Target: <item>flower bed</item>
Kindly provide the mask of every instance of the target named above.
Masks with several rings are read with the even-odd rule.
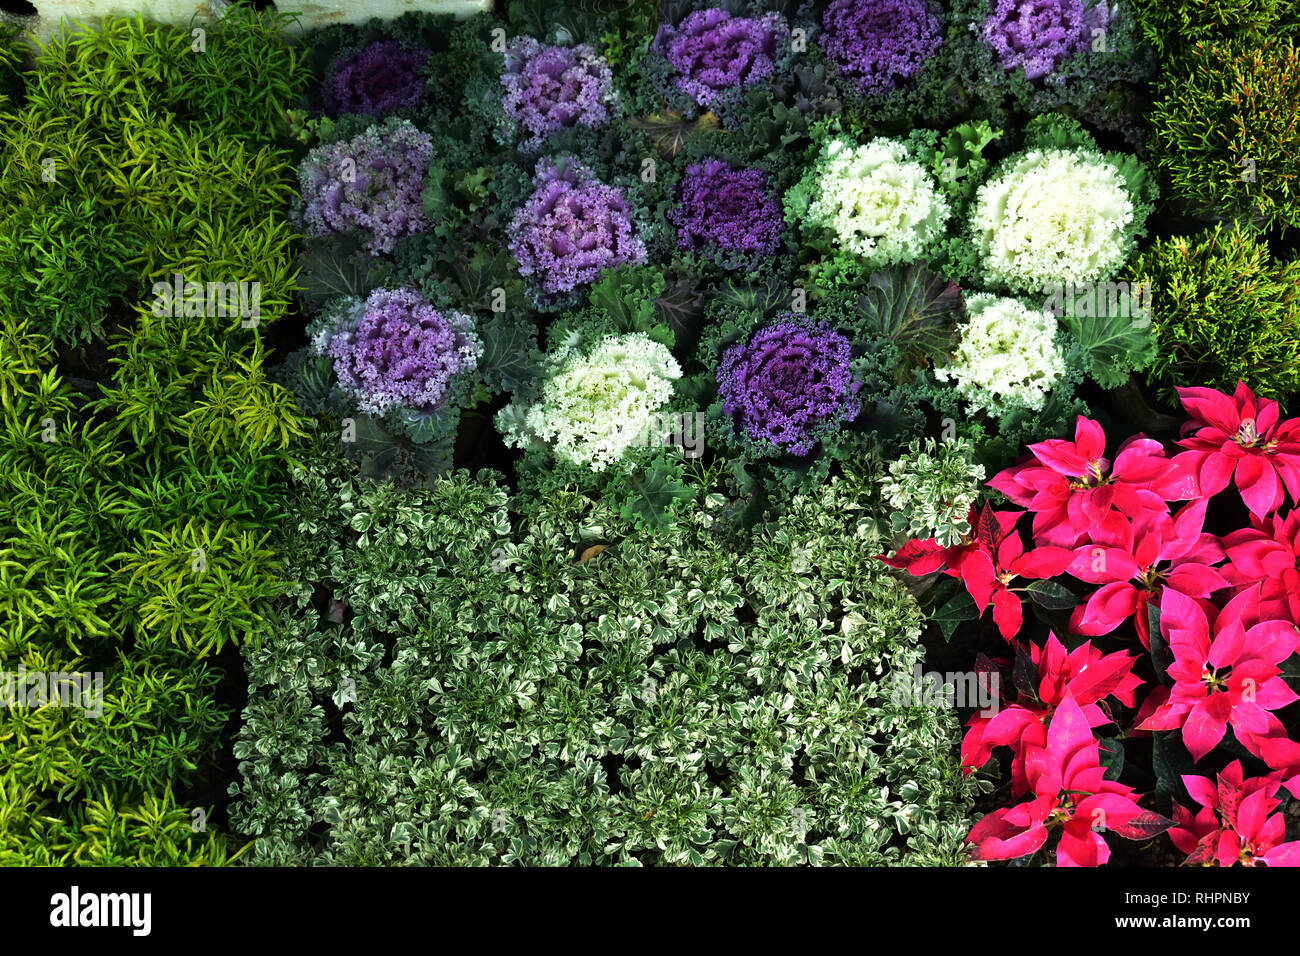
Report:
[[[1290,865],[1300,861],[1287,810],[1299,790],[1300,460],[1296,125],[1280,104],[1299,81],[1295,17],[1271,4],[1167,38],[1190,3],[965,0],[580,4],[515,3],[463,19],[423,14],[286,35],[284,18],[235,9],[205,35],[121,18],[29,57],[11,32],[0,37],[0,417],[9,439],[0,451],[0,671],[100,675],[99,712],[43,696],[0,708],[0,863],[336,865]]]

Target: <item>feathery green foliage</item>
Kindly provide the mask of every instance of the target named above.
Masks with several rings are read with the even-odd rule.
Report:
[[[0,863],[8,865],[222,865],[237,857],[195,800],[215,764],[229,712],[215,698],[223,670],[211,657],[258,634],[273,597],[283,592],[278,560],[268,541],[293,444],[306,433],[290,394],[265,376],[264,329],[288,312],[296,283],[291,232],[283,221],[289,197],[287,154],[273,142],[279,112],[298,97],[304,78],[273,20],[239,12],[213,30],[206,51],[192,48],[190,32],[110,16],[99,30],[75,29],[37,53],[21,103],[0,102],[6,139],[0,178],[0,671],[84,673],[99,681],[94,707],[63,706],[27,692],[24,705],[0,709]],[[177,274],[190,284],[259,282],[255,318],[237,310],[162,306],[153,283],[171,286]]]
[[[1300,98],[1300,52],[1291,38],[1270,35],[1257,41],[1241,39],[1197,44],[1184,59],[1167,64],[1158,86],[1158,97],[1150,115],[1153,132],[1150,148],[1155,168],[1192,213],[1209,218],[1235,218],[1267,228],[1277,224],[1300,228]]]
[[[1176,405],[1176,386],[1206,386],[1230,393],[1241,379],[1261,394],[1285,403],[1300,387],[1300,260],[1282,264],[1274,261],[1265,242],[1250,229],[1217,225],[1195,236],[1180,236],[1158,242],[1131,266],[1134,280],[1151,282],[1152,330],[1156,345],[1155,360],[1145,374],[1166,401]]]

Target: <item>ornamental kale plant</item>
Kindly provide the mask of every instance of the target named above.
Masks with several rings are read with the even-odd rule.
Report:
[[[542,302],[565,301],[566,295],[594,281],[605,268],[624,264],[639,265],[646,261],[647,251],[633,220],[632,209],[620,188],[600,183],[591,168],[572,160],[561,162],[544,159],[537,161],[531,196],[515,212],[508,226],[509,248],[517,261],[520,274],[530,279]]]
[[[895,89],[914,82],[918,74],[934,56],[944,41],[944,21],[941,8],[925,0],[832,0],[822,15],[823,31],[818,40],[822,49],[841,75],[850,78],[862,92],[869,94]]]
[[[796,108],[811,121],[837,114],[864,133],[889,132],[923,126],[946,126],[969,110],[966,94],[953,79],[964,48],[974,41],[967,32],[952,30],[953,20],[945,5],[929,0],[832,0],[808,30],[810,49],[796,60],[797,87]]]
[[[779,199],[770,193],[767,176],[762,170],[753,168],[734,169],[724,160],[712,158],[688,166],[678,188],[677,203],[668,213],[668,219],[677,229],[677,244],[679,248],[698,252],[738,268],[775,254],[780,245],[784,227],[783,211]]]
[[[1091,45],[1095,31],[1104,36],[1111,20],[1105,2],[1095,2],[1085,6],[1083,0],[1033,0],[1027,3],[1016,0],[995,0],[981,30],[982,37],[996,54],[1003,68],[1007,70],[1022,69],[1028,79],[1038,79],[1053,71],[1063,62]]]
[[[529,150],[540,149],[551,135],[576,125],[596,128],[604,123],[615,100],[613,77],[605,60],[587,43],[573,47],[545,46],[530,36],[517,37],[505,52],[505,67],[500,79],[504,90],[503,104],[506,112],[528,134],[522,148]]]
[[[815,234],[822,230],[836,247],[860,257],[864,270],[922,259],[941,236],[952,209],[926,168],[912,156],[904,142],[881,137],[861,146],[839,136],[829,139],[802,181],[786,194],[785,203],[787,221]]]
[[[721,94],[748,86],[770,77],[790,44],[789,30],[781,16],[773,11],[760,17],[734,16],[723,6],[691,11],[679,24],[662,24],[654,41],[654,48],[665,56],[675,72],[674,82],[679,89],[701,106],[710,107]]]
[[[680,368],[668,349],[640,332],[621,336],[607,336],[586,353],[568,347],[547,356],[547,367],[537,402],[507,406],[498,413],[497,422],[508,443],[521,448],[548,448],[557,457],[598,472],[616,462],[630,449],[662,438],[655,433],[659,412],[674,397],[673,381],[681,376]]]
[[[1003,161],[976,193],[970,220],[972,242],[979,257],[981,276],[986,287],[1021,294],[1040,294],[1062,283],[1095,282],[1113,277],[1128,259],[1151,211],[1156,188],[1142,166],[1130,156],[1099,153],[1079,127],[1048,122],[1031,129],[1030,142],[1038,144]],[[1074,141],[1068,146],[1050,144]]]
[[[1017,408],[1041,410],[1050,390],[1065,373],[1064,349],[1056,320],[1047,311],[1031,309],[1015,299],[980,293],[966,297],[967,318],[951,363],[935,367],[934,374],[941,381],[952,381],[971,413],[986,410],[995,417]]]
[[[824,433],[854,419],[862,407],[856,396],[863,384],[854,380],[850,365],[851,349],[848,339],[828,327],[802,323],[792,314],[785,314],[777,322],[757,331],[748,342],[735,344],[725,353],[717,373],[719,392],[723,400],[723,413],[734,418],[737,432],[757,446],[771,446],[775,454],[807,455]]]
[[[429,163],[433,156],[432,138],[406,120],[393,118],[371,127],[350,139],[311,149],[299,165],[298,175],[302,196],[299,220],[312,236],[356,233],[365,239],[366,249],[373,255],[392,252],[399,239],[427,230],[431,225],[424,212],[421,196]]]
[[[331,115],[360,114],[381,118],[391,113],[419,105],[424,98],[427,81],[425,67],[433,51],[423,48],[411,48],[392,40],[378,40],[362,48],[352,48],[341,51],[330,66],[323,85],[323,97]]]
[[[1102,128],[1115,131],[1139,147],[1145,139],[1146,84],[1154,74],[1154,61],[1126,0],[954,0],[952,18],[966,27],[970,42],[954,45],[955,68],[971,75],[967,88],[984,103],[994,124],[1023,123],[1022,118],[1065,107],[1069,113]]]
[[[331,358],[340,386],[355,397],[360,410],[378,416],[396,407],[435,412],[442,408],[476,367],[484,345],[475,332],[473,317],[458,313],[440,314],[423,295],[413,289],[377,289],[357,308],[358,318],[331,328],[319,347],[321,352]]]

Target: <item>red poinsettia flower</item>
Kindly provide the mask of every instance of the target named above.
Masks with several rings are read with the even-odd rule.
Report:
[[[1300,501],[1300,418],[1279,422],[1280,410],[1277,401],[1256,397],[1250,388],[1240,381],[1231,397],[1213,389],[1198,387],[1177,389],[1184,408],[1195,419],[1183,427],[1184,438],[1177,444],[1187,449],[1173,460],[1197,476],[1200,494],[1208,498],[1222,490],[1233,480],[1250,512],[1262,518],[1280,507],[1285,500],[1284,487],[1294,501]]]
[[[1291,739],[1285,727],[1275,714],[1270,712],[1267,716],[1268,727],[1263,733],[1257,733],[1235,728],[1236,736],[1246,749],[1261,758],[1269,767],[1277,770],[1282,774],[1284,786],[1300,799],[1300,744]]]
[[[1108,861],[1110,852],[1101,832],[1111,832],[1128,839],[1146,839],[1167,829],[1174,822],[1140,807],[1132,788],[1104,779],[1105,770],[1099,763],[1099,746],[1079,705],[1068,696],[1057,708],[1048,727],[1045,746],[1032,748],[1025,763],[1031,798],[1015,806],[997,809],[979,820],[967,836],[976,860],[1008,860],[1032,854],[1044,845],[1054,829],[1062,832],[1056,855],[1057,866],[1098,866]]]
[[[1283,815],[1275,812],[1282,802],[1275,796],[1282,782],[1280,773],[1245,780],[1240,761],[1232,761],[1217,777],[1216,783],[1198,775],[1183,775],[1182,780],[1191,798],[1201,806],[1195,814],[1174,802],[1175,826],[1168,831],[1175,845],[1188,855],[1184,865],[1254,866],[1263,863],[1268,866],[1300,866],[1300,841],[1285,842],[1285,821]]]
[[[1249,587],[1256,583],[1262,583],[1260,613],[1264,618],[1283,618],[1300,624],[1300,509],[1294,509],[1283,519],[1277,515],[1261,519],[1252,515],[1252,527],[1231,532],[1221,539],[1229,562],[1223,570],[1225,578],[1234,586]]]
[[[1194,759],[1199,760],[1220,743],[1229,724],[1245,747],[1251,748],[1251,735],[1270,733],[1269,713],[1300,699],[1281,678],[1279,663],[1295,652],[1300,635],[1290,621],[1258,621],[1259,586],[1236,595],[1212,620],[1203,604],[1172,589],[1164,592],[1161,609],[1161,630],[1175,659],[1166,672],[1175,682],[1166,699],[1137,726],[1142,730],[1168,730],[1181,728],[1184,743]]]
[[[1068,572],[1081,580],[1102,586],[1071,613],[1070,632],[1091,636],[1108,634],[1132,617],[1143,646],[1150,647],[1147,607],[1168,587],[1192,597],[1205,598],[1230,583],[1212,566],[1223,559],[1224,553],[1216,536],[1203,531],[1207,502],[1206,498],[1186,504],[1175,516],[1149,513],[1136,522],[1123,518],[1104,536],[1076,549]]]
[[[969,720],[961,748],[963,772],[968,774],[988,762],[994,746],[1007,746],[1013,749],[1012,774],[1012,794],[1017,797],[1029,789],[1024,760],[1031,749],[1046,746],[1047,724],[1058,705],[1068,696],[1078,704],[1089,726],[1094,728],[1113,722],[1100,705],[1101,701],[1112,695],[1127,707],[1135,707],[1135,692],[1144,682],[1131,671],[1136,658],[1122,651],[1106,655],[1086,642],[1068,653],[1055,635],[1051,632],[1043,648],[1030,643],[1029,654],[1032,665],[1025,679],[1034,682],[1034,695],[1020,691],[1018,701],[990,716],[978,712]]]
[[[1001,522],[993,520],[991,508],[986,507],[977,527],[976,547],[961,554],[948,573],[960,578],[981,614],[991,604],[993,608],[993,618],[1002,636],[1010,642],[1018,633],[1023,622],[1021,599],[1011,586],[1017,578],[1036,579],[1051,578],[1063,573],[1073,559],[1073,554],[1068,549],[1046,546],[1026,551],[1018,534],[1003,529]]]
[[[1042,547],[1026,552],[1019,536],[1014,533],[1014,525],[1023,512],[995,512],[987,504],[977,516],[972,508],[973,539],[966,544],[945,548],[932,539],[910,541],[892,557],[878,556],[885,563],[919,576],[941,569],[947,574],[961,579],[981,615],[992,603],[994,619],[1003,637],[1010,642],[1019,631],[1023,620],[1022,601],[1011,585],[1017,578],[1042,579],[1060,575],[1073,559],[1073,553],[1064,548]]]
[[[1138,434],[1127,440],[1118,450],[1113,464],[1104,456],[1105,436],[1100,424],[1083,416],[1077,417],[1075,441],[1052,439],[1027,446],[1034,455],[1028,462],[1005,469],[987,483],[1015,503],[1035,512],[1032,530],[1036,543],[1073,548],[1086,538],[1093,527],[1100,526],[1115,509],[1133,519],[1150,512],[1166,513],[1166,501],[1190,499],[1196,495],[1195,480],[1173,464],[1160,443]]]

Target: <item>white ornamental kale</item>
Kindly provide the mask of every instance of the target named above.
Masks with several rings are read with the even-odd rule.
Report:
[[[991,416],[999,417],[1015,409],[1041,410],[1049,391],[1065,372],[1065,357],[1058,341],[1058,325],[1054,316],[1045,311],[1032,309],[1015,299],[977,292],[967,298],[968,320],[962,328],[960,341],[950,364],[933,370],[940,381],[953,381],[960,396],[969,404],[971,413],[986,409]]]
[[[1106,280],[1127,259],[1136,207],[1122,172],[1102,156],[1087,150],[1031,149],[979,188],[971,221],[974,242],[980,254],[987,284],[1021,294],[1036,293],[1049,285]]]
[[[542,384],[539,400],[524,407],[515,402],[499,411],[496,423],[508,446],[526,448],[549,447],[557,457],[599,472],[620,459],[630,447],[643,443],[658,421],[658,413],[673,396],[673,381],[682,375],[679,365],[666,347],[642,333],[606,336],[586,354],[568,346],[548,357],[549,372]]]
[[[952,210],[924,166],[910,157],[906,145],[896,140],[879,137],[862,146],[837,137],[827,144],[819,169],[814,199],[807,210],[805,222],[830,231],[841,248],[864,258],[870,268],[911,261],[921,258],[926,247],[941,235]]]

